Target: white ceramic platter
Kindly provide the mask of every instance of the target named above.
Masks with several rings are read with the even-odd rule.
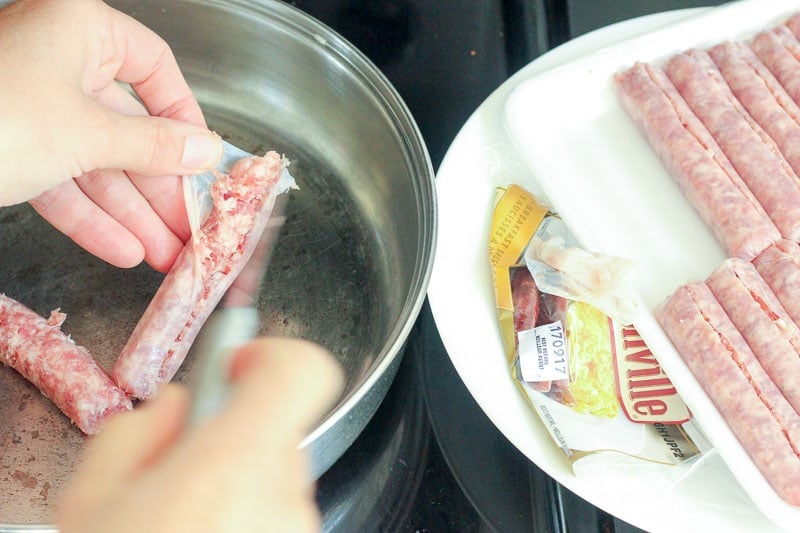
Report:
[[[744,38],[800,8],[793,0],[746,0],[711,9],[674,11],[626,21],[577,38],[534,61],[497,89],[468,120],[448,151],[437,175],[440,238],[428,295],[439,332],[453,364],[473,397],[500,431],[531,460],[566,487],[606,511],[648,531],[777,531],[800,523],[800,509],[784,504],[764,481],[652,317],[651,308],[683,282],[704,278],[725,256],[684,199],[647,144],[617,102],[610,75],[637,60],[657,62],[685,48]],[[551,201],[586,248],[634,259],[637,263],[636,289],[642,301],[636,324],[716,448],[688,471],[640,468],[592,469],[576,477],[513,382],[506,365],[498,328],[488,260],[487,241],[495,187],[517,183]]]

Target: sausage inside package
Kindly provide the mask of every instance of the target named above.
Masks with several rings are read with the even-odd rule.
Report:
[[[629,320],[637,306],[626,281],[633,264],[626,259],[591,253],[579,247],[561,218],[525,189],[515,184],[497,189],[493,213],[489,247],[499,323],[510,373],[577,477],[628,468],[643,472],[643,478],[663,480],[665,491],[680,485],[710,445],[692,420],[692,416],[670,380]]]

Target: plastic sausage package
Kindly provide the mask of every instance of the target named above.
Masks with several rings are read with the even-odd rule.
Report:
[[[691,464],[708,445],[693,424],[689,410],[634,327],[627,324],[635,309],[626,281],[631,264],[625,259],[593,254],[578,247],[561,219],[522,187],[514,185],[497,190],[492,221],[489,248],[500,329],[510,371],[520,389],[577,475],[601,468],[641,468],[644,464],[668,467]]]

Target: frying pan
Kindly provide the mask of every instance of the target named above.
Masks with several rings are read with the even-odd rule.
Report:
[[[209,126],[231,142],[254,154],[274,149],[287,156],[300,189],[291,192],[286,208],[286,220],[259,296],[260,334],[289,335],[313,340],[331,349],[346,372],[346,387],[338,401],[301,443],[311,456],[314,477],[322,475],[354,441],[377,409],[396,373],[405,342],[424,300],[435,248],[436,206],[433,172],[421,135],[404,103],[387,80],[359,51],[330,29],[285,3],[267,0],[114,0],[109,3],[145,23],[169,42],[205,113]],[[144,264],[132,269],[117,269],[89,255],[42,220],[28,205],[0,208],[0,290],[44,315],[57,306],[68,315],[63,330],[89,349],[102,366],[109,369],[163,277]],[[14,371],[0,366],[0,530],[46,529],[64,486],[78,462],[86,439],[57,409]],[[193,373],[192,351],[175,379],[185,382]]]

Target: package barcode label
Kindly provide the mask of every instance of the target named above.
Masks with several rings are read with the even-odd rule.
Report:
[[[568,378],[567,359],[567,349],[565,333],[561,321],[545,324],[528,330],[518,332],[518,342],[520,370],[524,380],[528,382],[538,382],[558,380]]]

